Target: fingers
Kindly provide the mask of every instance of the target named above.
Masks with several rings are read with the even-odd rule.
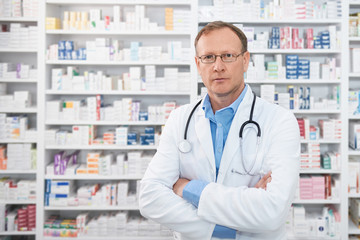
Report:
[[[272,172],[270,171],[265,175],[263,176],[255,186],[255,188],[261,188],[266,190],[267,184],[271,182],[272,178],[271,177]]]

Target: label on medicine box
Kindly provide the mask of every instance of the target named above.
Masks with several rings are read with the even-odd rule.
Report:
[[[139,121],[148,121],[148,112],[144,111],[140,111],[139,114]]]
[[[294,61],[298,61],[299,58],[298,55],[286,55],[286,62],[296,60]]]

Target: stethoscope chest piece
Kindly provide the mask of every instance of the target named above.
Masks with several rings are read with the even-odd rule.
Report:
[[[179,145],[178,146],[179,151],[182,153],[188,153],[190,152],[192,147],[191,146],[190,142],[189,141],[184,139],[185,140],[180,141]]]

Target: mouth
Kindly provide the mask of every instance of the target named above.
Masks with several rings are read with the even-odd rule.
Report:
[[[216,79],[212,79],[215,81],[224,81],[228,78],[214,78]]]

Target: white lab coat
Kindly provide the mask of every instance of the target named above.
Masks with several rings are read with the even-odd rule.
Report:
[[[177,109],[172,112],[164,128],[157,151],[148,168],[141,182],[139,202],[142,215],[162,224],[175,231],[175,239],[188,240],[210,240],[216,223],[237,230],[237,239],[286,239],[285,221],[297,186],[299,174],[300,139],[298,124],[295,117],[290,111],[259,98],[256,101],[253,119],[259,123],[262,136],[254,168],[258,173],[262,168],[265,172],[272,171],[272,181],[267,186],[267,190],[253,188],[259,180],[260,176],[239,175],[231,170],[243,170],[239,136],[240,125],[249,119],[250,111],[253,98],[252,90],[249,86],[246,93],[235,115],[225,144],[220,166],[217,182],[215,182],[215,161],[209,120],[205,116],[201,103],[193,114],[188,131],[188,139],[192,145],[192,151],[188,153],[179,153],[178,144],[184,137],[184,131],[187,119],[195,104],[188,104]],[[200,198],[198,209],[174,193],[172,189],[173,185],[180,177],[190,179],[198,179],[210,182],[204,189]],[[245,135],[245,142],[249,142]],[[261,168],[261,159],[263,163]]]

